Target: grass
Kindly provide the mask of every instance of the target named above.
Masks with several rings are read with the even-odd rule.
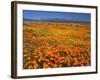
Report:
[[[81,23],[78,25],[69,25],[66,23],[65,25],[64,23],[48,22],[39,23],[33,22],[34,23],[30,23],[24,24],[23,31],[23,38],[24,38],[23,42],[23,46],[24,52],[23,51],[24,56],[24,60],[23,67],[25,69],[49,68],[60,67],[65,67],[82,66],[87,66],[91,65],[90,56],[90,37],[91,33],[90,31],[90,27],[88,23]],[[80,61],[80,58],[83,59],[83,62]],[[58,58],[58,62],[56,61]]]

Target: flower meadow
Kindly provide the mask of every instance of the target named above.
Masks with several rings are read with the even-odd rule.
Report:
[[[76,67],[87,66],[91,66],[91,39],[90,34],[91,36],[90,27],[89,23],[85,23],[73,24],[65,23],[47,22],[31,22],[29,23],[24,23],[23,26],[23,68],[26,69],[33,69],[48,68],[52,68],[69,67]]]

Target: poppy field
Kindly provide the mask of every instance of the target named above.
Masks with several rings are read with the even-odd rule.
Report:
[[[48,22],[30,22],[28,23],[24,23],[23,26],[23,69],[33,69],[48,68],[52,68],[69,67],[76,67],[87,66],[91,66],[91,32],[90,24],[88,23],[72,24],[66,23]]]

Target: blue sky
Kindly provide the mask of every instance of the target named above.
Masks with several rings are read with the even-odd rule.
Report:
[[[44,11],[39,11],[27,10],[23,10],[23,18],[30,19],[37,19],[35,20],[43,19],[47,19],[56,18],[68,20],[82,21],[86,21],[90,22],[91,18],[91,15],[88,13],[80,13],[66,12],[58,12]]]

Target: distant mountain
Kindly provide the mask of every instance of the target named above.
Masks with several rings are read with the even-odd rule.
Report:
[[[85,21],[75,20],[68,20],[59,18],[55,18],[43,19],[30,19],[24,18],[24,20],[23,18],[24,22],[61,22],[66,23],[64,22],[71,23],[89,23],[89,21]]]

